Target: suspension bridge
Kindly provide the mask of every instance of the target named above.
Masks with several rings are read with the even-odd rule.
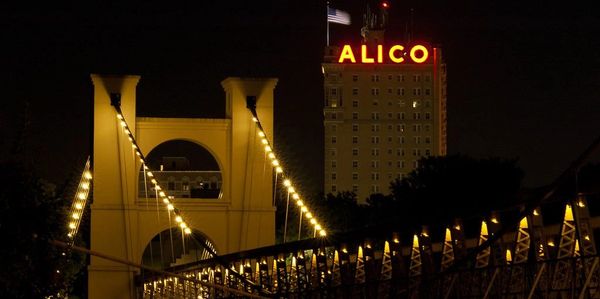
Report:
[[[600,224],[600,218],[590,215],[588,197],[582,193],[563,200],[559,224],[545,225],[543,212],[547,201],[565,178],[573,174],[600,144],[600,138],[560,176],[543,197],[527,203],[512,213],[493,212],[480,218],[477,237],[468,237],[466,224],[459,220],[442,227],[424,227],[416,232],[393,226],[375,227],[344,234],[329,234],[314,211],[303,201],[302,194],[279,159],[273,142],[273,93],[277,79],[228,78],[224,82],[226,115],[225,119],[188,119],[140,118],[135,115],[135,88],[140,78],[136,76],[92,76],[94,87],[94,138],[93,155],[86,163],[72,205],[66,242],[57,241],[53,244],[92,255],[88,271],[89,298],[408,298],[600,298],[600,257],[597,252],[594,231]],[[151,169],[145,155],[158,145],[169,140],[187,140],[203,146],[214,156],[221,170],[222,186],[218,199],[175,198],[156,176],[159,170]],[[286,223],[289,209],[298,209],[300,230],[308,230],[313,238],[275,244],[275,194],[286,194]],[[81,248],[72,242],[85,215],[91,216],[91,249]]]

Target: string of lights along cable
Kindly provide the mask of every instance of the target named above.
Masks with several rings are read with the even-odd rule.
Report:
[[[288,200],[291,196],[299,210],[300,215],[304,214],[305,220],[314,227],[314,236],[319,236],[324,237],[327,235],[326,231],[313,213],[302,199],[293,183],[285,173],[280,161],[278,160],[277,156],[274,152],[272,144],[267,138],[263,128],[256,112],[256,110],[249,108],[252,115],[252,119],[256,126],[258,136],[261,138],[261,142],[264,147],[265,154],[270,160],[272,166],[276,172],[276,176],[280,176],[283,180],[283,184],[288,193]],[[285,235],[284,237],[284,243],[285,241]]]
[[[85,164],[84,169],[82,174],[72,203],[70,208],[68,226],[68,231],[67,236],[69,239],[69,243],[72,245],[79,228],[83,214],[91,188],[92,178],[91,168],[89,155]]]
[[[190,235],[193,232],[183,217],[180,210],[175,207],[173,201],[172,202],[173,196],[168,196],[158,182],[149,168],[145,156],[141,151],[123,115],[119,106],[114,106],[117,113],[116,116],[119,121],[123,131],[127,135],[133,150],[142,165],[146,175],[154,186],[158,196],[162,201],[165,207],[169,213],[173,213],[175,216],[175,220],[178,225],[186,235]]]

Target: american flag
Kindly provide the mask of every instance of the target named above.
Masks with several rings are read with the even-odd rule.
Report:
[[[351,25],[350,16],[347,12],[332,8],[328,8],[328,12],[327,19],[328,22],[342,24],[347,25]]]

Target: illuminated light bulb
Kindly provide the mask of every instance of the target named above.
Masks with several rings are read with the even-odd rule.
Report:
[[[550,239],[547,243],[548,246],[553,247],[555,246],[555,243],[551,240]]]
[[[89,189],[89,183],[82,183],[81,187],[83,187],[81,188],[85,190]]]
[[[175,218],[175,221],[178,223],[182,222],[183,220],[181,216],[177,215]]]
[[[272,150],[270,146],[266,145],[265,146],[265,151],[267,152],[271,152]]]
[[[302,200],[299,200],[296,202],[298,206],[302,207],[304,203],[303,202]]]
[[[311,212],[307,212],[309,213],[305,213],[307,214],[305,215],[307,219],[311,219],[313,217]]]
[[[585,235],[584,239],[588,241],[590,241],[590,236],[589,235]]]
[[[492,217],[490,221],[493,223],[497,224],[500,222],[496,219],[498,218]]]
[[[326,231],[322,230],[319,232],[319,234],[320,236],[325,237],[326,235]]]
[[[78,195],[78,198],[82,200],[85,200],[86,198],[86,194],[84,192],[80,192]]]
[[[322,227],[318,224],[316,224],[315,227],[316,230],[318,231],[322,229]]]
[[[584,202],[580,200],[580,201],[577,202],[577,206],[581,207],[581,208],[585,207],[585,206]]]
[[[184,222],[182,222],[178,225],[183,229],[187,228],[187,224]]]
[[[157,184],[156,183],[155,189],[160,191],[162,188]]]
[[[268,144],[268,140],[264,138],[262,139],[261,140],[262,144],[267,145]]]
[[[288,192],[291,193],[295,193],[295,190],[293,186],[289,186],[291,187],[288,187]]]
[[[76,203],[75,206],[76,209],[81,210],[83,207],[81,203]]]
[[[280,165],[278,161],[279,160],[273,160],[272,163],[273,166],[279,166]]]
[[[138,151],[136,151],[136,155],[141,156],[141,153]]]
[[[265,136],[264,132],[260,131],[259,131],[258,135],[261,137],[265,137]]]
[[[282,173],[283,171],[284,170],[280,167],[276,167],[276,173]]]
[[[142,164],[146,162],[141,158],[139,160],[141,164],[142,162]]]
[[[271,151],[268,155],[269,158],[271,159],[275,159],[275,156]]]
[[[70,239],[72,237],[72,233],[68,233],[67,235]]]
[[[422,234],[420,234],[424,237],[429,237],[429,236],[427,232],[422,232]]]
[[[125,121],[121,121],[120,123],[122,127],[126,127],[127,123],[126,125]]]
[[[171,203],[170,202],[168,198],[163,198],[163,203],[167,204]]]
[[[166,194],[162,191],[160,191],[159,194],[160,197],[166,197]]]
[[[399,243],[399,239],[398,238],[394,238],[393,241],[395,243]]]
[[[77,213],[73,213],[72,216],[72,218],[77,220],[78,218],[79,220],[80,215]]]
[[[132,142],[134,140],[130,137],[128,137],[129,141]]]
[[[306,213],[308,210],[306,206],[302,206],[301,208],[301,212]]]
[[[148,171],[147,174],[148,177],[154,177],[153,173],[150,171]]]
[[[315,219],[313,217],[310,221],[311,224],[316,225],[317,223]]]
[[[152,179],[151,182],[155,185],[157,185],[157,181],[154,179]]]
[[[299,195],[296,193],[295,192],[292,196],[293,199],[298,200],[299,200]]]
[[[461,226],[460,225],[456,225],[455,224],[454,229],[460,231],[461,230]]]
[[[258,122],[258,119],[255,117],[252,118],[253,122]]]
[[[126,128],[125,127],[124,132],[128,135],[130,135],[132,133]]]
[[[168,205],[167,203],[167,209],[170,211],[174,210],[174,206],[173,205],[169,203]]]
[[[533,209],[533,215],[535,216],[539,216],[539,213],[536,208],[534,211]]]
[[[90,180],[92,179],[92,175],[90,171],[86,171],[84,176],[85,176],[86,179]]]
[[[189,227],[186,227],[184,230],[185,234],[189,234],[187,235],[191,234],[192,231],[191,230]]]
[[[70,222],[69,224],[69,228],[74,229],[76,228],[76,223],[74,222]]]
[[[123,119],[123,116],[119,113],[118,112],[117,117],[120,121],[121,120]]]
[[[173,198],[174,200],[174,196],[168,196],[168,198],[172,200]]]
[[[287,180],[284,180],[283,184],[285,184],[283,185],[287,187],[291,186],[291,181],[289,179],[285,179]]]
[[[344,253],[348,253],[347,249],[345,248],[343,248],[342,251]]]
[[[148,170],[149,168],[149,167],[145,165],[143,166],[144,170]]]

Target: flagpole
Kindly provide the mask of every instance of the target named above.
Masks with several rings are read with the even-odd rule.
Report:
[[[327,46],[329,46],[329,1],[327,1],[326,4],[326,16],[327,38]]]

